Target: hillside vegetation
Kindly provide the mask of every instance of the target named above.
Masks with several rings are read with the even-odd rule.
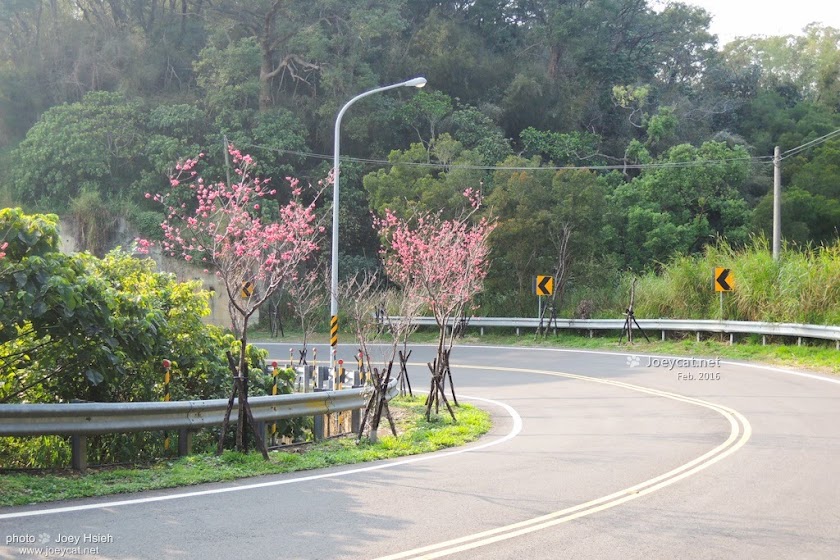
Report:
[[[727,302],[727,316],[833,321],[837,289],[817,287],[834,268],[840,215],[840,31],[817,23],[790,37],[745,37],[723,45],[709,31],[710,13],[688,4],[642,0],[547,1],[274,0],[151,0],[36,0],[2,3],[0,13],[0,203],[33,212],[59,213],[78,221],[88,250],[103,257],[116,216],[128,218],[147,238],[160,237],[161,209],[144,196],[167,188],[177,160],[207,154],[201,173],[210,180],[226,180],[225,141],[256,157],[260,173],[278,183],[290,175],[315,183],[329,175],[335,116],[344,103],[363,91],[422,75],[429,81],[425,89],[401,88],[361,99],[343,118],[339,269],[342,276],[377,268],[378,241],[371,220],[387,208],[404,217],[427,211],[453,213],[465,189],[479,189],[498,224],[492,235],[492,264],[478,314],[525,315],[536,309],[533,282],[537,274],[557,275],[557,307],[575,313],[578,301],[589,300],[596,315],[621,310],[628,277],[641,274],[640,305],[653,315],[717,317],[714,295],[703,292],[709,267],[742,254],[746,261],[736,265],[740,288]],[[789,246],[779,265],[763,264],[758,238],[771,232],[773,147],[781,147],[783,234]]]

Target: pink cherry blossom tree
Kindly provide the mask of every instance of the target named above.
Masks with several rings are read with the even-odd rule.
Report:
[[[460,318],[482,288],[488,269],[488,237],[495,224],[486,218],[476,219],[475,215],[481,204],[480,193],[468,188],[464,193],[471,206],[456,219],[442,220],[439,214],[424,214],[412,220],[400,219],[389,211],[377,223],[383,242],[382,256],[386,275],[404,290],[414,291],[434,317],[439,330],[437,356],[433,363],[428,364],[432,374],[431,387],[427,401],[426,418],[430,418],[432,407],[438,412],[441,400],[445,404],[454,421],[455,415],[444,393],[446,378],[451,384],[453,400],[457,404],[449,366],[449,358],[456,336],[455,320]]]
[[[234,387],[219,442],[220,453],[234,399],[238,397],[239,418],[236,441],[238,450],[246,450],[245,437],[246,425],[250,424],[263,455],[268,458],[264,443],[257,431],[247,402],[248,390],[248,364],[246,360],[247,333],[250,318],[275,292],[295,284],[306,262],[312,259],[318,248],[318,236],[324,229],[318,225],[315,209],[317,194],[309,204],[302,201],[303,189],[298,180],[286,176],[290,197],[286,204],[276,203],[277,189],[269,185],[270,179],[255,177],[252,173],[254,159],[231,146],[229,150],[234,165],[235,177],[230,183],[205,181],[195,169],[203,155],[178,163],[170,179],[170,189],[165,193],[145,196],[162,204],[166,210],[166,217],[162,225],[164,236],[161,246],[164,253],[215,271],[224,284],[229,300],[234,331],[240,338],[241,346],[237,361],[228,353],[229,365],[234,377]],[[279,218],[274,220],[264,219],[269,204],[278,204]],[[151,242],[137,239],[138,251],[148,250]]]
[[[301,360],[305,360],[308,352],[308,340],[316,333],[319,317],[323,317],[325,306],[328,300],[329,273],[325,270],[314,268],[312,270],[301,272],[301,281],[290,283],[286,290],[289,297],[289,307],[297,317],[300,322],[302,338]]]

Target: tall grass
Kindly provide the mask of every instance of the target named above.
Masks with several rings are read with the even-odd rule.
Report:
[[[636,312],[639,317],[660,318],[725,319],[755,321],[788,322],[820,324],[840,324],[840,240],[829,246],[807,247],[784,246],[779,261],[773,261],[768,241],[764,238],[755,238],[750,245],[742,249],[735,249],[723,241],[707,247],[702,255],[676,257],[664,267],[660,273],[649,273],[639,278],[636,293]],[[719,294],[713,290],[712,278],[715,267],[731,268],[735,284],[733,292],[725,293],[723,311],[721,316]],[[628,294],[630,278],[625,278],[621,288]]]
[[[784,244],[778,261],[774,261],[768,239],[755,236],[747,247],[735,248],[724,241],[706,247],[702,254],[676,256],[656,272],[649,272],[639,276],[636,286],[635,311],[639,318],[715,319],[840,325],[840,240],[825,246],[802,246]],[[589,301],[593,317],[618,318],[627,307],[633,275],[627,274],[619,276],[603,270],[600,275],[588,274],[571,280],[558,312],[559,317],[576,317],[582,301]],[[484,315],[515,316],[536,316],[536,298],[531,291],[514,298],[506,298],[484,294],[480,313]],[[722,310],[720,294],[714,291],[713,276],[715,267],[729,268],[734,282],[734,291],[723,294]]]

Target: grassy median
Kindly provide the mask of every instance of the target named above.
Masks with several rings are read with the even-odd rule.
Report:
[[[489,413],[468,404],[462,404],[456,411],[458,421],[454,424],[448,414],[441,414],[428,423],[424,416],[423,397],[397,397],[391,404],[398,427],[398,437],[391,436],[384,418],[379,430],[380,441],[374,444],[364,441],[357,443],[355,437],[344,437],[305,445],[292,451],[272,451],[268,462],[257,452],[246,454],[228,451],[219,456],[202,454],[141,467],[90,469],[85,475],[69,472],[43,474],[13,473],[0,475],[0,506],[15,506],[69,499],[110,495],[233,480],[248,477],[292,472],[392,458],[434,451],[473,441],[491,428]]]

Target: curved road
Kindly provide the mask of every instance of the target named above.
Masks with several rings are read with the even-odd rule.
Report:
[[[0,510],[0,558],[50,557],[21,547],[37,547],[49,535],[52,558],[837,558],[840,555],[840,379],[758,366],[713,361],[695,362],[626,354],[524,348],[458,347],[453,351],[453,372],[459,397],[476,397],[476,403],[493,413],[494,427],[489,435],[467,448],[408,459],[97,500]],[[411,375],[415,389],[429,382],[421,363],[431,357],[432,348],[415,347]],[[35,536],[36,545],[8,543],[10,537]],[[288,356],[288,345],[269,345],[273,357]],[[342,347],[339,355],[349,361],[352,347]],[[96,555],[73,547],[96,548]],[[56,544],[58,537],[69,537],[71,542]],[[101,542],[72,542],[77,537]]]

